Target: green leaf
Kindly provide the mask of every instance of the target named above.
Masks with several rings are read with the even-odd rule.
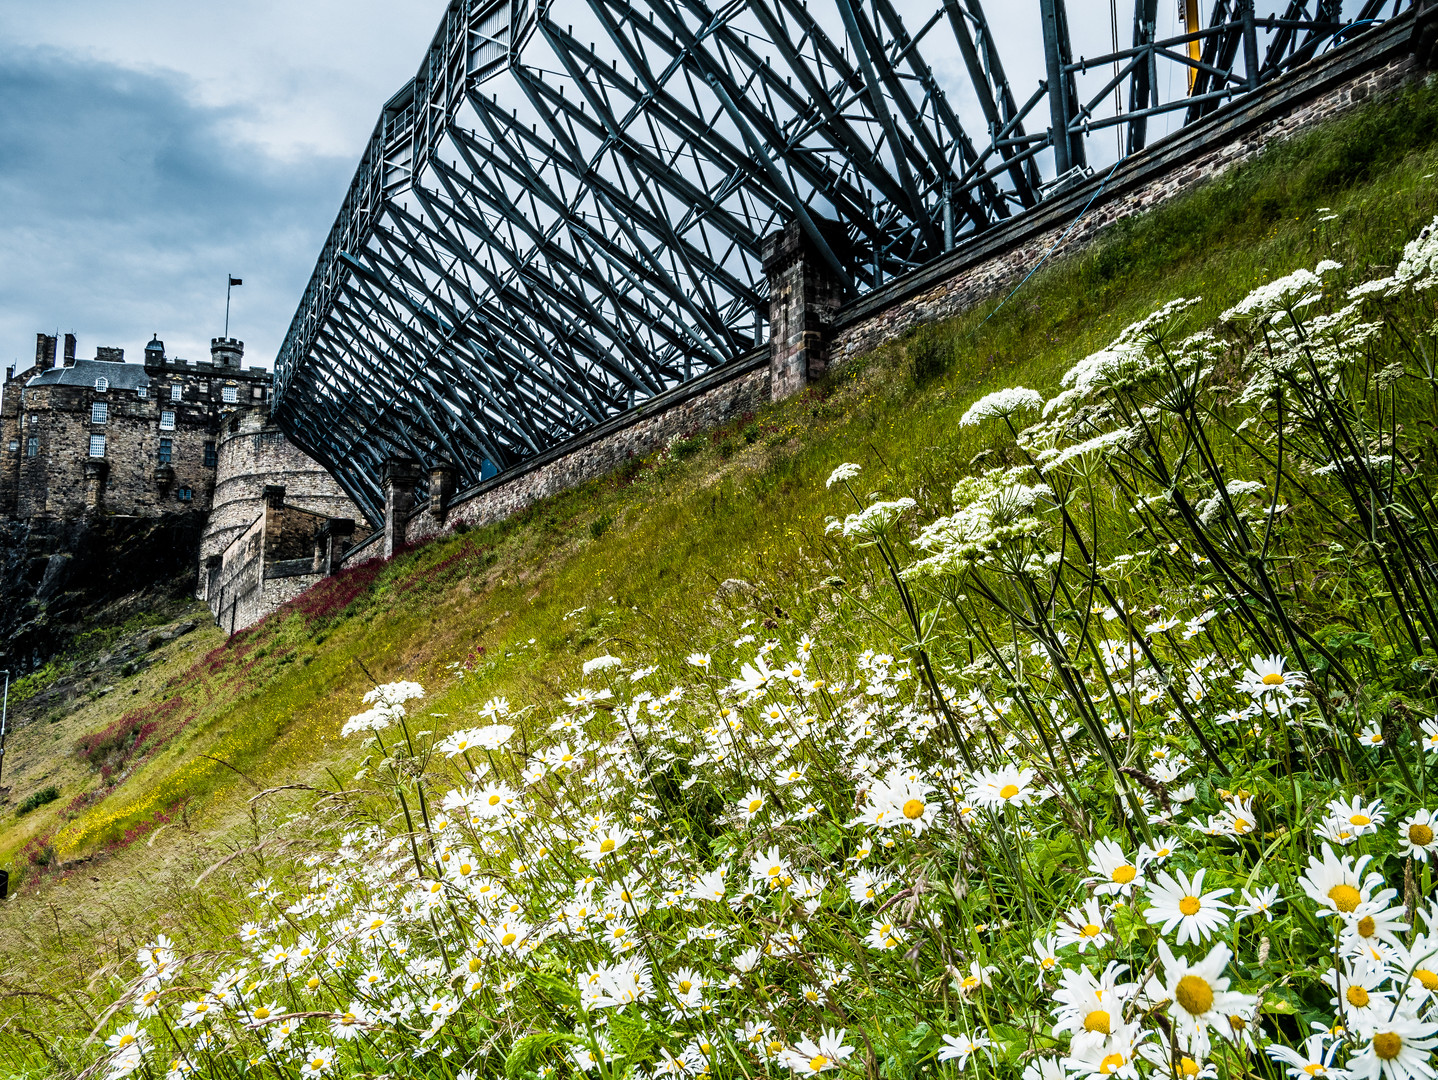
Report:
[[[540,1056],[545,1051],[560,1044],[583,1044],[587,1041],[571,1034],[550,1032],[528,1034],[516,1041],[505,1061],[504,1070],[506,1080],[524,1080],[525,1075],[534,1072]]]

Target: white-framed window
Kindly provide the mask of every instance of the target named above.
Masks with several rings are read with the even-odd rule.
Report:
[[[231,385],[222,387],[221,394],[223,403],[228,404],[236,404],[238,400],[238,387]]]
[[[31,413],[29,419],[29,421],[32,426],[38,425],[39,419],[38,414]]]
[[[108,379],[105,377],[100,377],[95,380],[94,389],[98,392],[103,393],[108,391],[109,385]]]
[[[140,400],[144,400],[148,398],[148,388],[144,385],[137,387],[137,396]]]
[[[91,418],[91,424],[106,424],[108,420],[108,402],[97,401],[92,403]]]
[[[176,384],[171,386],[170,391],[170,399],[173,403],[183,400],[183,389],[182,385]]]
[[[38,457],[39,443],[38,437],[31,436],[27,439],[26,450],[26,456],[31,458]]]
[[[9,444],[9,450],[12,452],[18,452],[20,444],[19,445],[19,440],[11,440]]]
[[[162,410],[160,418],[160,430],[175,430],[175,412],[172,410]]]
[[[89,456],[93,458],[104,458],[106,451],[106,436],[103,434],[92,434],[89,439]]]

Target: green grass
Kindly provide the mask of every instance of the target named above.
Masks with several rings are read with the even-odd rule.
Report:
[[[40,807],[0,836],[0,861],[30,893],[0,923],[10,982],[48,968],[51,983],[81,994],[91,970],[122,955],[155,927],[188,934],[198,908],[223,909],[230,869],[193,883],[212,863],[249,847],[260,828],[255,792],[291,783],[331,789],[350,783],[360,752],[338,742],[337,731],[373,680],[415,679],[433,690],[425,705],[440,730],[470,722],[479,704],[493,695],[551,701],[578,657],[619,650],[635,664],[681,641],[700,651],[732,634],[732,615],[770,625],[833,619],[834,592],[820,583],[839,574],[861,591],[881,588],[872,568],[825,535],[825,519],[837,506],[822,481],[840,460],[863,463],[865,491],[917,497],[925,515],[946,512],[953,482],[979,466],[1010,461],[1014,449],[990,427],[959,428],[962,409],[985,392],[1018,382],[1050,393],[1066,368],[1158,303],[1180,295],[1204,297],[1193,318],[1204,323],[1260,282],[1326,257],[1361,266],[1393,264],[1403,244],[1438,211],[1431,175],[1438,166],[1438,92],[1418,88],[1266,153],[1259,160],[1141,218],[1122,222],[1087,250],[1041,271],[991,320],[995,299],[956,319],[888,343],[796,397],[714,432],[696,433],[665,456],[554,497],[501,524],[449,537],[398,557],[374,574],[351,572],[297,606],[216,648],[200,660],[171,660],[142,692],[97,712],[95,731],[133,715],[156,725],[151,749],[113,789],[91,775],[89,802]],[[102,850],[116,853],[87,872],[125,883],[122,897],[102,901],[55,866]],[[9,999],[10,1023],[44,1031],[50,1005],[23,997]],[[250,872],[266,857],[252,852],[225,866]],[[313,607],[327,594],[338,605],[353,584],[356,594],[334,612]],[[123,906],[123,929],[103,914],[102,902]],[[57,855],[32,864],[24,849]],[[52,751],[72,758],[73,741]]]

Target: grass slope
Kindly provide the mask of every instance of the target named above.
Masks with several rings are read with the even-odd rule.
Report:
[[[988,428],[959,428],[957,416],[982,393],[1015,382],[1051,392],[1061,372],[1162,300],[1202,295],[1195,319],[1206,322],[1261,281],[1326,258],[1383,266],[1438,208],[1432,177],[1438,166],[1438,93],[1419,87],[1268,152],[1259,160],[1147,215],[1115,226],[1097,245],[1040,273],[991,320],[993,303],[886,345],[797,397],[718,431],[696,433],[662,454],[549,500],[502,524],[444,539],[325,583],[255,628],[204,652],[173,650],[163,662],[66,722],[61,739],[27,735],[23,753],[50,754],[69,779],[65,797],[4,823],[0,854],[22,896],[0,911],[0,1037],[17,1050],[17,1069],[40,1069],[93,1022],[86,988],[96,971],[127,959],[158,928],[183,939],[201,933],[234,887],[281,854],[265,839],[267,822],[303,810],[310,789],[348,785],[360,752],[337,741],[338,728],[374,680],[414,679],[432,690],[426,705],[438,730],[466,724],[487,697],[551,701],[578,657],[613,649],[636,663],[676,640],[700,649],[733,636],[736,619],[773,627],[787,620],[832,621],[836,595],[822,584],[828,575],[873,573],[825,538],[824,517],[835,509],[822,480],[839,460],[863,462],[866,487],[919,498],[926,513],[944,513],[954,480],[1005,455]],[[93,761],[97,747],[124,758],[117,785],[75,766],[76,744]]]

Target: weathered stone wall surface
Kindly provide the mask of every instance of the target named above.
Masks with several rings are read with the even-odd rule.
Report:
[[[455,496],[443,517],[436,516],[425,504],[408,518],[404,541],[410,545],[454,529],[460,523],[473,527],[496,522],[552,494],[569,489],[612,471],[628,458],[649,453],[673,438],[720,425],[754,410],[769,400],[768,353],[764,349],[726,368],[657,396],[633,411],[596,428],[576,440]],[[368,542],[355,544],[342,563],[351,567],[383,556],[378,534]]]
[[[325,470],[286,439],[279,427],[269,423],[267,411],[256,410],[241,414],[221,427],[212,511],[201,544],[200,563],[224,550],[264,510],[264,487],[277,485],[285,488],[284,504],[328,517],[358,519],[360,513],[338,484]]]
[[[1017,282],[1043,260],[1071,254],[1094,240],[1109,224],[1153,207],[1258,154],[1275,140],[1289,137],[1422,75],[1409,43],[1415,21],[1405,15],[1297,69],[1249,97],[1220,108],[1207,119],[1164,138],[1105,174],[1094,176],[1011,223],[965,240],[954,252],[835,311],[822,350],[811,341],[813,326],[795,321],[771,345],[701,379],[654,398],[643,406],[521,466],[458,495],[441,514],[423,506],[409,517],[404,540],[411,544],[453,529],[457,524],[482,525],[504,518],[553,493],[586,482],[616,467],[630,454],[648,453],[673,435],[714,426],[795,388],[789,384],[811,367],[838,366],[921,323],[954,316]],[[797,312],[800,298],[825,309],[826,293],[816,285],[812,289],[788,261],[775,258]],[[383,546],[373,538],[352,548],[344,565],[355,565],[383,556]],[[771,361],[780,377],[771,379]]]
[[[266,404],[271,380],[269,371],[238,366],[243,347],[237,342],[217,343],[212,359],[193,363],[166,357],[159,341],[145,350],[144,363],[126,363],[122,348],[99,347],[94,360],[76,358],[74,337],[67,335],[64,359],[56,364],[54,337],[38,335],[36,364],[22,372],[7,371],[0,408],[0,515],[23,519],[42,517],[69,519],[103,512],[147,517],[208,511],[214,487],[218,437],[222,422],[239,411]]]

